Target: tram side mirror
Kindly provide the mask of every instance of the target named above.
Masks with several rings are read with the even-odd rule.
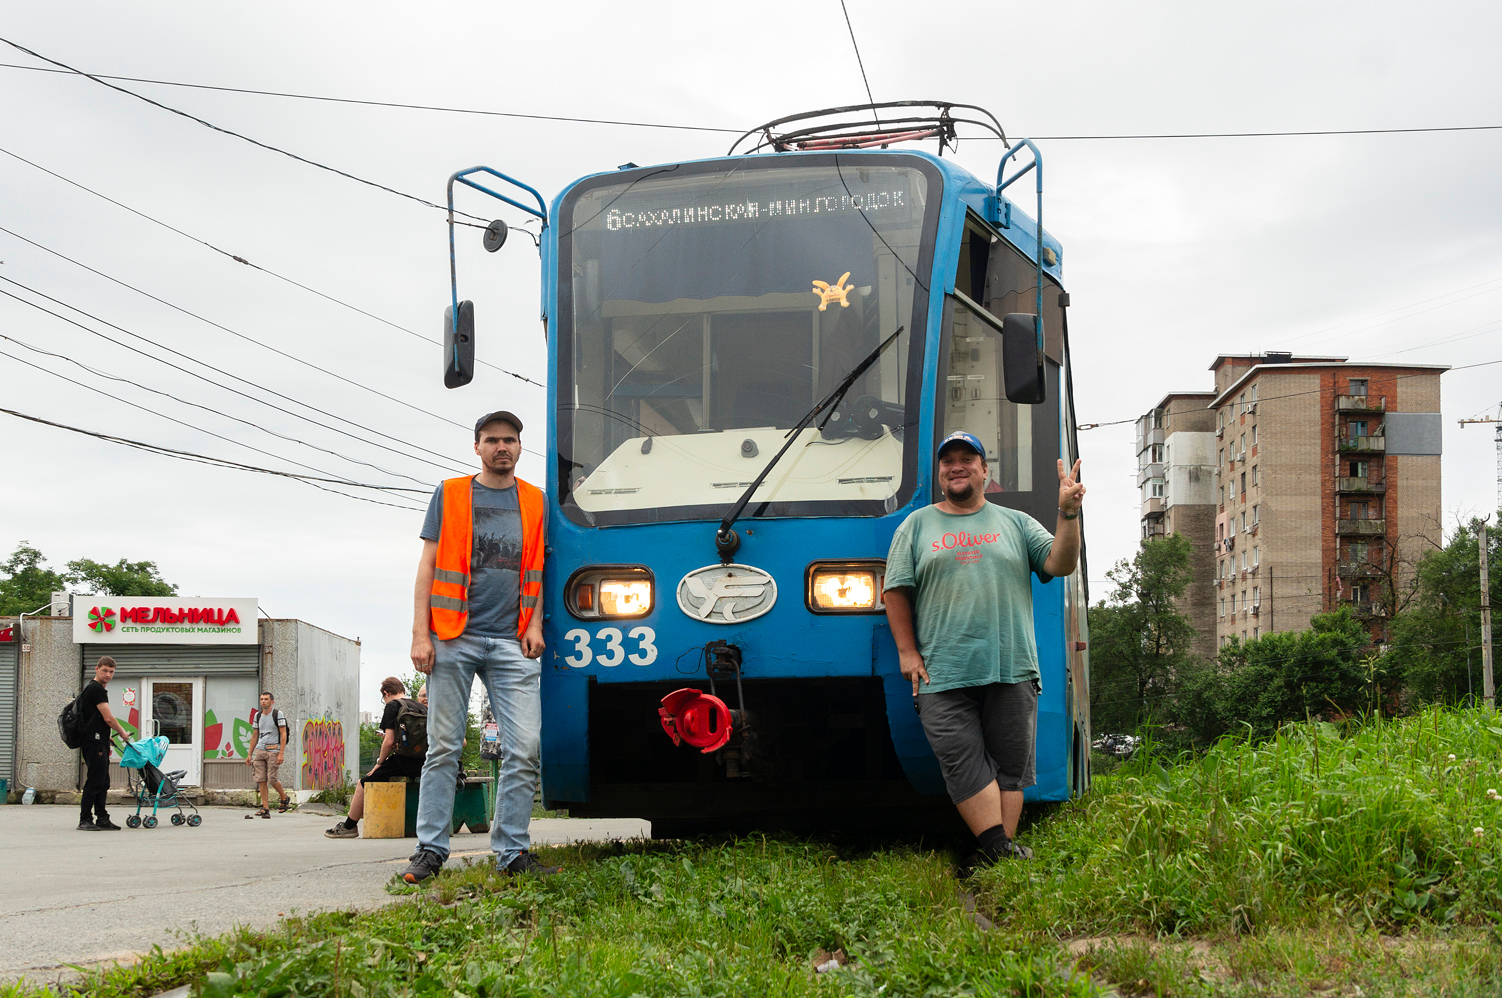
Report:
[[[1038,316],[1025,313],[1012,313],[1004,316],[1002,323],[1002,347],[1006,399],[1014,403],[1031,405],[1042,403],[1047,399],[1042,355],[1038,347]]]
[[[451,389],[470,384],[474,375],[474,316],[473,301],[459,301],[457,323],[452,305],[445,309],[443,341],[444,359],[444,386]]]

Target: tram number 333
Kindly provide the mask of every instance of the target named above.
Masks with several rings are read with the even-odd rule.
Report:
[[[565,632],[564,639],[573,645],[571,654],[565,657],[565,663],[574,668],[585,668],[593,662],[603,667],[615,667],[627,661],[639,666],[651,665],[659,654],[655,643],[655,632],[651,627],[637,626],[624,635],[620,629],[613,627],[602,628],[593,635],[580,627]]]

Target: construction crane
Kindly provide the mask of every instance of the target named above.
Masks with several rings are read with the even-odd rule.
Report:
[[[1495,433],[1497,460],[1497,508],[1502,509],[1502,406],[1499,406],[1499,417],[1481,417],[1458,420],[1462,428],[1469,424],[1497,424]]]

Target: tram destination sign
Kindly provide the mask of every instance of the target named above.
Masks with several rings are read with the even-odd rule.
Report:
[[[254,598],[179,598],[95,596],[73,596],[73,639],[75,643],[106,644],[258,644],[258,601]]]

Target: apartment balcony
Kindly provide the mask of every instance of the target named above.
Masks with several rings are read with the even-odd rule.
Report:
[[[1144,450],[1153,445],[1165,443],[1165,431],[1162,426],[1151,428],[1142,428],[1139,434],[1138,445],[1138,451]]]
[[[1337,492],[1385,493],[1386,489],[1385,480],[1368,477],[1338,477],[1336,485]]]
[[[1216,551],[1219,553],[1226,553],[1235,550],[1235,538],[1233,534],[1216,542]]]
[[[1357,617],[1365,619],[1382,618],[1387,616],[1387,609],[1383,604],[1370,600],[1354,601],[1350,604],[1352,610]]]
[[[1366,453],[1385,453],[1385,436],[1377,434],[1365,436],[1343,437],[1339,439],[1339,449],[1343,452]]]
[[[1337,564],[1337,575],[1343,578],[1376,578],[1384,575],[1385,571],[1382,567],[1367,561],[1342,561]]]
[[[1163,478],[1165,466],[1162,462],[1154,462],[1141,467],[1138,474],[1137,483],[1139,489],[1150,480]]]
[[[1149,497],[1142,505],[1142,515],[1144,518],[1153,517],[1160,517],[1166,512],[1166,499],[1162,497]]]
[[[1344,395],[1336,397],[1336,406],[1338,411],[1347,412],[1385,412],[1385,397]]]
[[[1341,519],[1336,521],[1336,533],[1340,536],[1380,536],[1385,535],[1386,531],[1385,519],[1367,518],[1365,519]]]

